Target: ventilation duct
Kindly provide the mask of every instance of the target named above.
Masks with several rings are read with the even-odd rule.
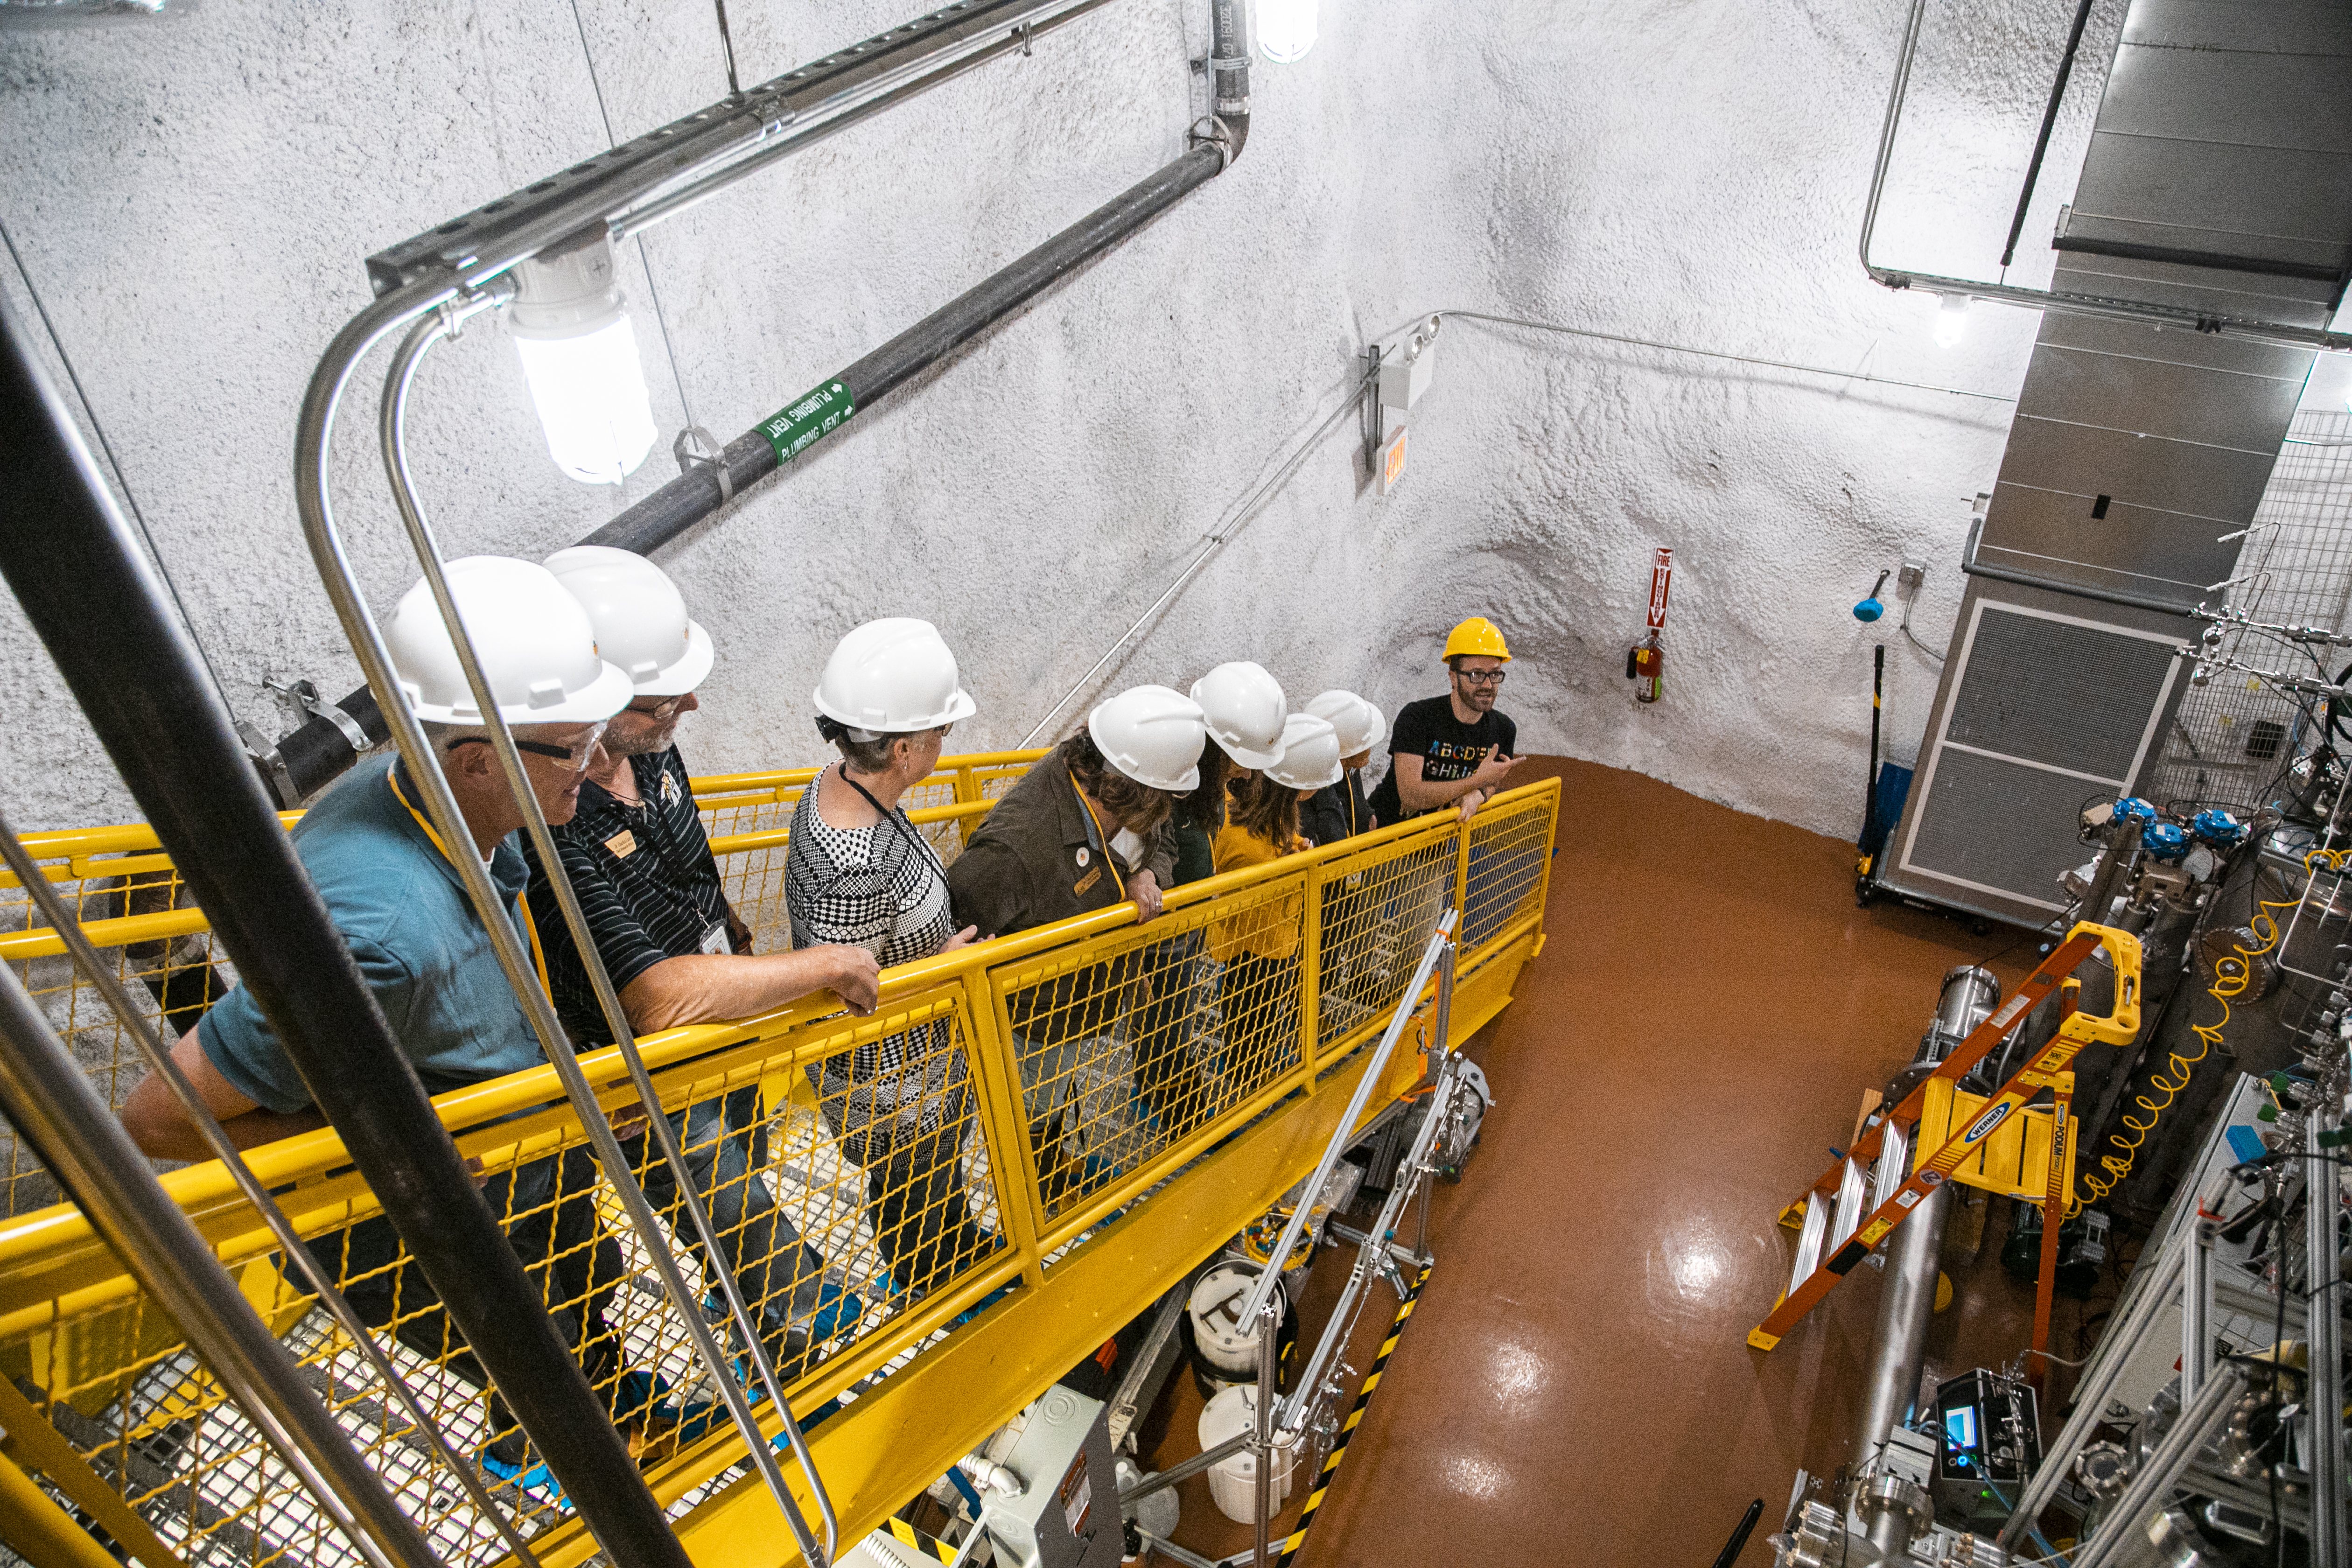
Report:
[[[1992,917],[2040,926],[2064,908],[2056,878],[2082,858],[2074,819],[2085,796],[2137,789],[2188,673],[2172,650],[2197,631],[2189,611],[2221,599],[2314,361],[2312,349],[2055,310],[2044,314],[1996,484],[1971,534],[1957,633],[1931,710],[1915,788],[1882,873],[1890,890]],[[2176,310],[2324,330],[2352,272],[2352,14],[2336,6],[2135,0],[2121,32],[2074,202],[2060,220],[2053,292],[2137,301]]]

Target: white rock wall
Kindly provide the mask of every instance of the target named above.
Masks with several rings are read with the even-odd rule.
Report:
[[[1474,309],[1890,378],[2013,394],[2034,322],[1982,307],[1958,350],[1931,343],[1931,303],[1869,284],[1853,251],[1903,8],[1767,0],[1324,4],[1321,42],[1301,65],[1258,67],[1248,153],[1227,175],[946,368],[877,406],[663,557],[722,649],[686,746],[698,770],[751,769],[814,756],[805,695],[835,637],[865,616],[918,613],[947,633],[982,703],[955,748],[1016,744],[1343,395],[1363,343],[1434,309]],[[1935,674],[1886,622],[1860,629],[1847,609],[1903,553],[1931,563],[1916,627],[1933,647],[1948,633],[1969,495],[1990,487],[2009,405],[1454,320],[1442,331],[1435,389],[1412,415],[1410,475],[1387,500],[1368,492],[1348,416],[1117,668],[1114,680],[1184,682],[1216,660],[1256,657],[1298,695],[1346,683],[1390,706],[1437,689],[1436,644],[1461,615],[1494,615],[1518,655],[1504,700],[1528,749],[1631,765],[1744,809],[1844,834],[1859,820],[1871,641],[1890,641],[1890,750],[1915,749]],[[0,33],[0,218],[20,260],[0,281],[20,310],[35,289],[234,706],[274,733],[289,724],[261,677],[304,674],[338,694],[358,679],[299,538],[290,468],[297,401],[328,338],[365,300],[364,255],[608,145],[719,96],[717,35],[702,1],[209,0],[159,23]],[[666,479],[682,413],[729,438],[1181,151],[1206,33],[1203,0],[1119,0],[1036,47],[827,142],[626,247],[623,261],[663,443],[619,494],[568,481],[547,460],[511,345],[488,322],[438,353],[420,378],[411,446],[426,504],[449,549],[538,554],[572,542]],[[1933,9],[1878,247],[1881,260],[1990,277],[2063,22],[1969,0]],[[122,820],[133,809],[12,603],[0,602],[10,721],[0,728],[0,798],[26,827]],[[908,18],[908,0],[734,0],[731,21],[747,81]],[[374,379],[362,375],[335,447],[340,510],[380,606],[411,581],[373,448]],[[2039,283],[2113,37],[2093,37],[2013,279]],[[1677,550],[1666,700],[1638,710],[1621,674],[1659,542]]]

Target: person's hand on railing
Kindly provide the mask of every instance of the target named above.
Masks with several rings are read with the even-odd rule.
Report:
[[[850,1012],[862,1017],[874,1012],[878,1002],[879,965],[875,952],[858,946],[835,945],[811,949],[810,952],[824,954],[833,967],[827,984],[839,995]]]
[[[978,939],[978,931],[976,925],[965,927],[949,939],[940,950],[943,952],[957,951],[971,945]]]
[[[1126,880],[1126,889],[1129,898],[1138,907],[1137,923],[1147,923],[1161,916],[1163,912],[1163,899],[1154,873],[1145,870]]]

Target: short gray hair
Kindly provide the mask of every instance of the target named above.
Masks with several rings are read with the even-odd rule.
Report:
[[[845,732],[834,742],[843,755],[847,771],[871,775],[887,771],[892,763],[892,753],[898,741],[913,739],[912,734],[895,732],[877,733],[870,740],[856,740],[854,732]]]

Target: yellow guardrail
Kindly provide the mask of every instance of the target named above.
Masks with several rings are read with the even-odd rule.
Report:
[[[1304,1175],[1334,1125],[1369,1040],[1393,1010],[1440,910],[1464,907],[1457,1038],[1504,1005],[1519,965],[1539,946],[1559,785],[1549,781],[1498,796],[1465,826],[1446,813],[1177,889],[1148,927],[1122,908],[888,970],[877,1013],[856,1019],[809,1001],[755,1018],[667,1031],[642,1043],[665,1109],[688,1114],[688,1142],[732,1176],[717,1221],[740,1280],[760,1272],[755,1300],[789,1321],[829,1287],[863,1307],[794,1362],[788,1392],[854,1541]],[[135,1548],[149,1568],[286,1553],[314,1563],[355,1561],[77,1210],[58,1205],[0,1223],[0,1460]],[[436,1098],[444,1121],[498,1194],[543,1176],[545,1201],[509,1206],[509,1232],[529,1259],[535,1226],[566,1238],[543,1275],[550,1309],[600,1351],[583,1363],[622,1410],[652,1485],[698,1561],[735,1564],[790,1560],[772,1498],[731,1475],[743,1449],[732,1429],[626,1410],[625,1373],[646,1371],[682,1387],[695,1375],[684,1328],[647,1280],[639,1239],[603,1225],[593,1159],[550,1068],[539,1068]],[[277,1267],[273,1245],[217,1164],[170,1172],[162,1181],[290,1346],[371,1462],[450,1563],[495,1563],[505,1548],[374,1399],[362,1364]],[[252,1164],[362,1308],[404,1273],[372,1195],[329,1129],[252,1151]],[[730,842],[730,894],[781,902],[781,879],[757,870],[785,841],[776,820],[814,769],[695,781],[715,842]],[[406,1295],[378,1336],[462,1449],[496,1438],[495,1399]],[[1037,753],[946,759],[915,814],[954,839]],[[516,1498],[547,1568],[585,1563],[594,1542],[547,1499]],[[189,938],[173,910],[100,917],[151,941]],[[632,1099],[614,1051],[583,1058],[608,1108]],[[73,836],[75,855],[146,854],[135,829]],[[1402,1052],[1374,1107],[1411,1085],[1419,1064]],[[722,1119],[753,1100],[751,1126]]]

